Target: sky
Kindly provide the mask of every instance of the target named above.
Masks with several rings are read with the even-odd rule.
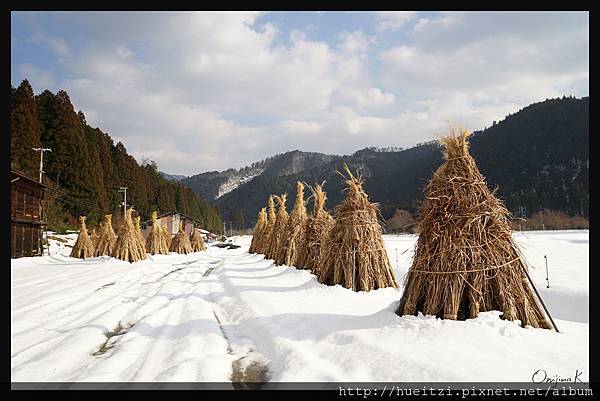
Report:
[[[139,161],[153,159],[165,173],[186,175],[241,167],[276,154],[295,149],[332,154],[350,154],[366,146],[406,148],[438,138],[448,132],[448,122],[478,131],[532,103],[563,96],[589,96],[589,12],[188,12],[11,12],[11,82],[14,87],[27,77],[36,93],[66,89],[76,110],[83,110],[88,124],[99,128],[118,141]]]

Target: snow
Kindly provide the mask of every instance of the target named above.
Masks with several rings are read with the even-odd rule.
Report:
[[[261,168],[256,168],[247,173],[243,174],[235,174],[227,178],[227,181],[220,185],[217,195],[214,199],[217,199],[239,187],[241,185],[251,180],[265,171]]]
[[[548,374],[571,378],[576,370],[583,371],[582,380],[588,380],[589,364],[589,230],[569,231],[517,232],[514,236],[532,267],[530,274],[561,332],[519,326],[517,322],[502,321],[496,311],[481,313],[478,318],[465,321],[447,321],[424,315],[398,317],[394,312],[403,289],[389,288],[359,293],[337,286],[331,287],[320,284],[310,272],[284,266],[277,267],[260,255],[247,254],[251,236],[233,237],[238,249],[208,247],[208,251],[182,255],[157,255],[132,264],[105,257],[82,260],[68,257],[77,235],[55,236],[68,240],[65,244],[51,238],[50,256],[11,260],[11,381],[229,381],[236,370],[249,371],[252,365],[264,368],[268,381],[530,381],[535,370],[544,369]],[[412,235],[384,235],[388,253],[400,282],[410,266],[416,238]],[[546,288],[545,254],[548,258],[550,288]]]

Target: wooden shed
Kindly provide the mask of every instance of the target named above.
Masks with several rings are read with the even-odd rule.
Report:
[[[41,256],[43,252],[43,232],[47,224],[44,220],[44,215],[42,202],[44,197],[47,186],[15,170],[11,170],[11,258],[15,258],[33,256]]]

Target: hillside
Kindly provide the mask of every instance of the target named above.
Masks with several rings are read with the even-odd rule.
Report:
[[[560,99],[552,99],[530,105],[488,128],[475,132],[471,140],[471,151],[490,187],[498,187],[498,193],[514,216],[529,216],[544,208],[559,210],[572,215],[581,214],[587,217],[589,206],[589,97],[581,98],[564,97]],[[260,173],[215,200],[226,220],[239,213],[243,215],[244,226],[250,227],[254,223],[258,210],[265,205],[269,194],[287,192],[294,198],[296,180],[303,180],[311,184],[324,181],[328,196],[327,206],[331,208],[342,199],[342,182],[336,170],[342,171],[344,161],[353,169],[361,169],[366,179],[365,187],[372,200],[381,204],[383,218],[389,218],[397,207],[416,211],[423,195],[422,190],[432,173],[441,164],[442,155],[439,147],[434,141],[401,151],[379,151],[373,148],[366,148],[348,156],[331,156],[331,160],[312,166],[310,164],[289,168],[284,157],[278,158],[279,163],[270,165],[269,174]],[[206,194],[185,180],[184,184],[201,193]],[[222,173],[212,172],[215,177]]]
[[[76,112],[67,93],[62,90],[55,94],[47,90],[38,95],[34,94],[28,81],[24,80],[17,88],[11,87],[11,167],[21,171],[32,178],[39,175],[39,153],[32,151],[32,147],[43,147],[53,149],[44,155],[44,182],[55,189],[47,192],[46,218],[52,231],[76,227],[77,217],[82,214],[88,216],[88,226],[94,226],[105,213],[112,213],[116,224],[122,215],[121,210],[122,195],[117,190],[122,186],[128,187],[127,200],[144,219],[148,219],[153,210],[164,212],[173,210],[195,217],[209,230],[219,230],[221,226],[220,212],[184,185],[163,178],[152,160],[140,166],[120,142],[115,143],[109,135],[87,124],[83,112]]]

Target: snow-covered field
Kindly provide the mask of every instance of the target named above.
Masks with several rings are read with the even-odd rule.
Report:
[[[482,312],[478,318],[466,321],[443,321],[427,315],[398,317],[394,312],[402,291],[388,288],[366,293],[321,285],[310,272],[288,267],[277,267],[261,256],[246,253],[251,237],[233,238],[242,248],[229,250],[208,246],[208,251],[186,255],[156,255],[145,261],[130,264],[107,257],[78,260],[68,256],[77,235],[62,236],[68,243],[51,240],[50,256],[11,260],[11,381],[230,381],[232,376],[277,381],[530,381],[533,373],[542,368],[549,376],[572,377],[576,371],[583,372],[579,379],[588,380],[589,316],[589,230],[514,233],[532,268],[530,273],[561,332],[519,327],[518,323],[500,320],[498,312]],[[416,237],[409,235],[385,235],[388,253],[400,282],[409,268]],[[550,285],[547,289],[544,254],[548,259]]]

